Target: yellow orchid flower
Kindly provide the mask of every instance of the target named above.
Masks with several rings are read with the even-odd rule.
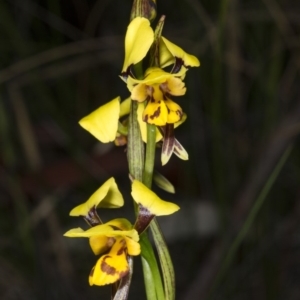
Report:
[[[170,99],[169,95],[177,96],[181,96],[185,94],[186,90],[183,80],[188,67],[197,67],[201,64],[196,57],[187,53],[179,47],[163,37],[160,38],[159,49],[159,57],[160,67],[154,67],[150,68],[145,72],[143,80],[137,80],[131,72],[130,67],[139,62],[145,57],[151,46],[154,40],[154,33],[147,19],[138,17],[132,20],[128,28],[125,39],[125,58],[122,70],[122,78],[127,84],[128,89],[131,93],[131,99],[140,102],[148,101],[143,113],[143,120],[150,124],[154,124],[158,126],[163,126],[167,124],[173,124],[181,120],[183,113],[181,107]],[[161,68],[171,65],[169,64],[174,64],[171,73],[165,71]]]
[[[85,231],[80,228],[74,228],[65,233],[64,236],[71,237],[82,237],[89,238],[90,245],[95,255],[107,254],[102,255],[93,268],[89,276],[89,281],[90,285],[104,285],[113,283],[119,280],[127,274],[129,270],[127,259],[127,255],[134,256],[139,255],[141,251],[139,243],[138,244],[139,238],[137,231],[133,229],[131,223],[125,219],[115,219],[103,224],[95,226]]]
[[[170,99],[169,95],[177,96],[184,95],[186,91],[184,83],[180,77],[184,75],[187,69],[183,68],[179,74],[171,74],[157,67],[153,67],[148,69],[145,74],[145,78],[142,80],[138,80],[129,76],[127,80],[127,85],[131,93],[131,99],[140,102],[148,101],[143,113],[143,120],[150,124],[154,124],[158,126],[163,126],[167,124],[172,124],[180,121],[183,114],[181,107]]]

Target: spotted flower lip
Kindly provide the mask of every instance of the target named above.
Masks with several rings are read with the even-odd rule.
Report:
[[[147,140],[147,123],[143,121],[144,104],[143,103],[139,103],[138,109],[137,112],[137,116],[141,132],[142,139],[146,144]],[[184,123],[187,118],[187,116],[184,112],[180,121],[179,121],[174,124],[174,128],[176,128],[182,124],[183,123]],[[163,136],[158,128],[156,128],[156,142],[158,142],[163,139]]]
[[[101,256],[94,267],[92,269],[89,276],[89,284],[92,285],[104,286],[103,285],[111,284],[119,280],[128,274],[129,270],[129,266],[127,260],[127,250],[126,241],[121,238],[117,238],[115,242],[111,248],[108,254]]]
[[[144,184],[137,180],[133,180],[132,185],[132,191],[131,193],[134,200],[137,204],[141,205],[148,210],[150,214],[157,216],[169,215],[174,213],[180,209],[178,205],[174,204],[175,203],[165,201],[158,197],[154,192],[147,188]]]
[[[108,254],[101,257],[97,262],[95,266],[91,271],[89,278],[89,282],[90,286],[95,285],[101,286],[113,283],[122,278],[129,272],[129,268],[125,251],[123,245],[123,239],[118,239],[116,243],[112,247]]]
[[[111,208],[117,208],[123,206],[124,202],[123,197],[118,188],[114,178],[112,177],[105,182],[97,191],[93,193],[89,199],[84,203],[77,206],[70,211],[70,216],[86,216],[89,214],[90,210],[98,207]]]

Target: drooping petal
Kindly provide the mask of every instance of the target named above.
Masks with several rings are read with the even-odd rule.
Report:
[[[117,208],[123,206],[124,202],[122,195],[118,189],[117,185],[113,177],[109,179],[95,192],[92,195],[85,203],[79,205],[70,211],[70,216],[87,216],[92,208],[102,207],[109,208]]]
[[[187,151],[185,150],[183,146],[179,143],[177,139],[175,139],[174,151],[173,151],[175,155],[179,157],[180,159],[184,160],[188,160],[189,158]]]
[[[128,67],[133,64],[136,64],[142,60],[146,55],[152,44],[154,40],[154,33],[151,27],[148,19],[140,17],[137,17],[132,20],[128,27],[125,38],[125,57],[124,64],[122,69],[122,73],[127,71]]]
[[[174,125],[172,124],[168,124],[165,126],[164,133],[163,143],[162,147],[161,158],[162,165],[165,165],[169,160],[173,152],[175,144],[174,129]]]
[[[189,67],[199,67],[200,63],[198,59],[193,55],[187,53],[182,49],[165,38],[161,36],[160,51],[160,63],[162,68],[163,68],[175,62],[176,61],[171,58],[171,56],[181,59],[183,62],[184,66]]]
[[[89,276],[89,285],[98,285],[100,286],[113,283],[117,281],[123,277],[128,273],[129,269],[128,262],[127,263],[126,243],[124,239],[118,239],[113,246],[110,251],[107,255],[103,255],[97,262],[95,266],[92,270]]]
[[[140,204],[141,205],[147,209],[150,213],[157,216],[168,215],[173,213],[179,210],[179,206],[173,203],[165,201],[159,198],[154,192],[149,189],[143,184],[137,180],[133,180],[132,187],[132,193],[131,191],[132,196],[136,203]]]
[[[91,133],[95,137],[102,142],[106,143],[114,141],[118,127],[118,122],[120,111],[120,97],[116,97],[116,98],[109,102],[101,106],[90,114],[80,120],[79,123],[83,128]]]

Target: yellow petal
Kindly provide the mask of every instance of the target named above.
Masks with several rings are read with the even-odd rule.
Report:
[[[118,189],[117,185],[113,177],[105,182],[86,202],[76,207],[70,212],[70,216],[86,216],[93,207],[117,208],[123,206],[124,202],[122,195]]]
[[[140,128],[142,139],[146,144],[147,142],[147,123],[143,121],[143,118],[142,118],[145,107],[144,103],[140,103],[138,107],[137,114],[138,121]],[[162,136],[158,129],[156,127],[156,142],[160,141],[162,138]]]
[[[132,256],[136,256],[140,254],[141,250],[140,244],[132,239],[127,237],[125,237],[125,239],[127,247],[128,254]]]
[[[121,72],[126,72],[128,67],[133,64],[136,64],[142,60],[146,55],[152,44],[154,40],[154,33],[151,27],[148,19],[140,17],[137,17],[132,20],[128,27],[125,39],[125,58],[123,67]]]
[[[181,144],[176,140],[175,143],[174,149],[173,153],[181,159],[184,160],[188,160],[189,158],[188,154],[187,152]]]
[[[144,84],[138,84],[134,86],[131,91],[131,96],[132,100],[133,100],[140,102],[144,102],[148,98],[147,87],[146,85]],[[150,88],[152,87],[148,87],[148,88]]]
[[[138,233],[135,229],[125,230],[116,230],[110,225],[104,224],[100,224],[102,225],[97,225],[93,227],[92,227],[85,231],[80,228],[75,228],[70,230],[64,234],[64,236],[71,237],[80,237],[89,238],[93,236],[98,236],[115,237],[119,237],[126,236],[133,239],[134,241],[138,241],[139,239]]]
[[[198,59],[194,56],[187,53],[179,47],[163,37],[161,37],[160,50],[160,63],[162,68],[167,66],[171,64],[172,59],[169,57],[171,56],[179,58],[183,60],[185,66],[188,67],[196,67],[200,66],[200,63]]]
[[[78,227],[79,228],[75,228],[68,231],[64,234],[64,236],[69,237],[81,237],[82,233],[84,233],[84,230]]]
[[[129,96],[128,98],[121,102],[120,107],[120,112],[119,117],[123,117],[124,115],[128,115],[130,112],[131,99]]]
[[[181,96],[185,94],[186,92],[186,88],[184,82],[179,78],[175,77],[168,79],[166,86],[166,92],[174,96]]]
[[[178,74],[173,74],[166,72],[160,68],[156,67],[151,67],[146,70],[145,74],[144,79],[139,80],[129,76],[127,80],[127,86],[130,91],[132,91],[135,86],[139,84],[144,84],[148,86],[150,86],[156,84],[160,84],[165,82],[171,78],[176,76],[177,77],[182,75],[186,72],[176,73]]]
[[[172,124],[180,121],[181,118],[183,114],[181,107],[176,103],[173,101],[169,99],[166,99],[164,102],[168,109],[168,114],[167,123]]]
[[[161,68],[164,68],[175,63],[175,58],[172,54],[168,49],[166,45],[161,38],[160,40],[159,49],[159,61]]]
[[[134,180],[132,184],[132,193],[131,191],[132,196],[136,203],[140,204],[149,210],[151,214],[158,216],[171,214],[179,210],[179,206],[173,203],[165,201],[159,198],[154,192],[149,189],[143,184],[140,182],[136,180]]]
[[[102,235],[100,236],[93,236],[89,238],[89,242],[92,250],[95,255],[98,255],[103,253],[110,249],[113,244],[115,241],[115,239],[111,237],[107,237]],[[114,240],[113,241],[113,242],[110,241]]]
[[[175,123],[174,126],[174,128],[176,128],[186,121],[187,117],[187,116],[184,112],[180,121]]]
[[[97,262],[95,266],[92,270],[89,277],[89,285],[98,285],[100,286],[113,283],[117,281],[123,277],[128,273],[129,269],[126,252],[126,244],[124,239],[119,239],[113,246],[110,251],[107,255],[103,255]]]
[[[79,123],[83,128],[91,133],[95,137],[102,142],[106,143],[114,141],[118,127],[118,122],[120,111],[120,97],[116,97],[116,98],[100,107],[99,108],[80,120]]]
[[[104,224],[116,227],[121,230],[127,231],[125,230],[130,230],[134,227],[132,225],[127,219],[123,218],[116,218],[118,219],[114,219]]]

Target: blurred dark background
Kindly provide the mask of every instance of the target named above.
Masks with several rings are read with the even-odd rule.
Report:
[[[174,262],[177,280],[177,300],[196,299],[300,299],[300,209],[299,202],[300,158],[298,134],[300,130],[300,2],[295,0],[210,1],[206,0],[158,0],[158,15],[167,15],[163,35],[200,59],[201,67],[189,71],[186,79],[187,95],[177,99],[188,116],[186,123],[176,130],[176,136],[189,153],[190,161],[184,162],[173,156],[166,167],[161,167],[158,159],[156,168],[173,183],[176,189],[176,195],[168,195],[157,189],[162,198],[178,203],[182,209],[173,216],[160,219]],[[104,221],[125,215],[134,221],[128,181],[125,148],[116,148],[113,144],[102,145],[77,125],[78,120],[102,104],[119,95],[123,98],[129,96],[126,87],[119,77],[124,57],[123,44],[132,2],[128,0],[0,0],[0,144],[0,298],[4,300],[27,299],[109,299],[110,287],[88,287],[88,275],[96,260],[85,239],[68,239],[61,236],[67,229],[85,225],[84,220],[68,217],[69,211],[76,205],[84,201],[109,177],[114,176],[125,196],[126,204],[123,209],[112,211],[104,210],[99,213]],[[139,258],[136,258],[130,299],[145,299]]]

